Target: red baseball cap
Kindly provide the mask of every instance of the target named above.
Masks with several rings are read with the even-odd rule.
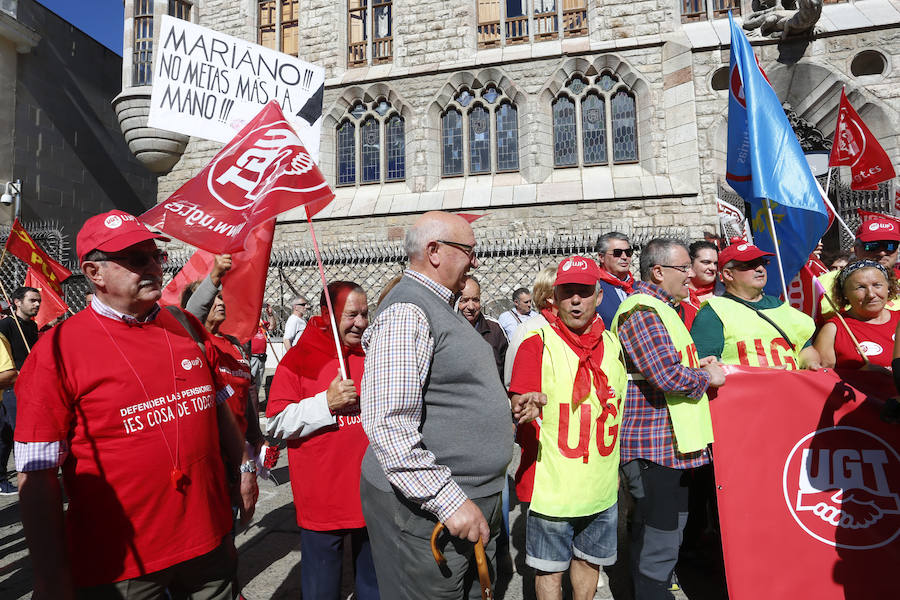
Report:
[[[587,284],[595,284],[599,281],[600,275],[599,269],[596,263],[592,259],[581,256],[572,256],[561,261],[558,267],[554,286],[570,283]]]
[[[143,241],[154,239],[169,242],[169,238],[151,231],[140,221],[134,216],[119,210],[114,210],[88,218],[77,235],[76,242],[76,251],[80,262],[84,260],[85,256],[93,250],[99,250],[105,252],[116,252]]]
[[[721,250],[718,257],[718,261],[720,270],[729,262],[733,261],[745,263],[766,256],[774,256],[773,253],[763,251],[754,245],[744,242],[736,244],[732,244]]]
[[[856,231],[856,236],[860,241],[865,242],[886,240],[895,241],[900,241],[900,225],[897,221],[887,218],[875,218],[864,221]]]

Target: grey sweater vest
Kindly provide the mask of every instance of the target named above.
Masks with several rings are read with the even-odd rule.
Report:
[[[374,318],[394,303],[412,303],[424,310],[434,341],[434,352],[428,377],[423,392],[422,420],[419,427],[424,447],[435,455],[436,463],[450,468],[453,479],[470,498],[486,497],[501,491],[513,448],[512,425],[507,394],[498,376],[492,348],[466,319],[423,284],[404,276],[379,305]],[[383,491],[392,489],[370,445],[363,459],[362,474],[368,481]]]

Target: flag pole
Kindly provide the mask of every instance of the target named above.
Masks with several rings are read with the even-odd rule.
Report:
[[[335,315],[330,296],[327,290],[327,284],[325,276],[323,263],[321,257],[312,221],[308,211],[304,205],[304,211],[307,215],[314,251],[317,261],[318,268],[330,317],[332,333],[336,347],[340,370],[342,379],[348,379],[347,371],[344,362],[341,344],[338,334],[337,316]]]
[[[826,185],[823,196],[823,200],[829,209],[838,221],[844,228],[850,236],[850,237],[855,239],[855,234],[842,218],[835,207],[831,202],[829,196],[830,184],[833,168],[834,167],[829,167],[827,172]]]
[[[769,198],[765,198],[766,205],[770,229],[773,239],[776,257],[779,269],[784,297],[784,299],[787,303],[788,297],[786,283],[779,245],[774,223],[774,219]]]

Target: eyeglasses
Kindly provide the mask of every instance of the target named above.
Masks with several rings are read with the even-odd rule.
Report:
[[[444,240],[435,240],[436,242],[451,246],[459,249],[466,253],[469,256],[470,260],[476,257],[475,246],[463,243]]]
[[[623,254],[627,257],[631,258],[634,252],[633,248],[621,249],[613,249],[606,254],[611,254],[615,257],[618,258],[622,257]]]
[[[682,273],[687,273],[692,267],[692,265],[658,265],[661,267],[667,268],[671,268],[681,272]]]
[[[157,250],[151,253],[143,252],[137,252],[121,254],[103,254],[95,260],[100,261],[112,261],[123,264],[125,266],[132,269],[142,269],[154,263],[160,267],[168,263],[168,255],[167,251]]]
[[[308,306],[308,302],[304,303],[297,303],[293,305],[295,306],[306,307]]]
[[[878,241],[862,242],[862,247],[865,252],[873,252],[884,251],[889,254],[894,253],[898,248],[898,242],[891,240],[882,240]]]
[[[761,258],[746,262],[740,263],[736,263],[733,268],[740,271],[748,271],[755,270],[761,266],[766,268],[769,264],[770,260],[766,258]]]

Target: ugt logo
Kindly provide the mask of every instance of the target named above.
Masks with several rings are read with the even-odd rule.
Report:
[[[874,549],[888,544],[900,534],[900,456],[885,440],[863,429],[846,426],[835,426],[816,431],[805,436],[794,446],[785,463],[783,474],[783,492],[787,506],[798,525],[813,538],[832,546],[851,549]]]
[[[233,141],[230,151],[221,153],[211,166],[207,183],[210,193],[223,205],[234,210],[241,210],[251,207],[266,194],[275,190],[305,192],[320,188],[324,184],[316,183],[311,187],[303,176],[311,171],[316,165],[287,122],[283,120],[263,125],[247,133],[243,138]]]

